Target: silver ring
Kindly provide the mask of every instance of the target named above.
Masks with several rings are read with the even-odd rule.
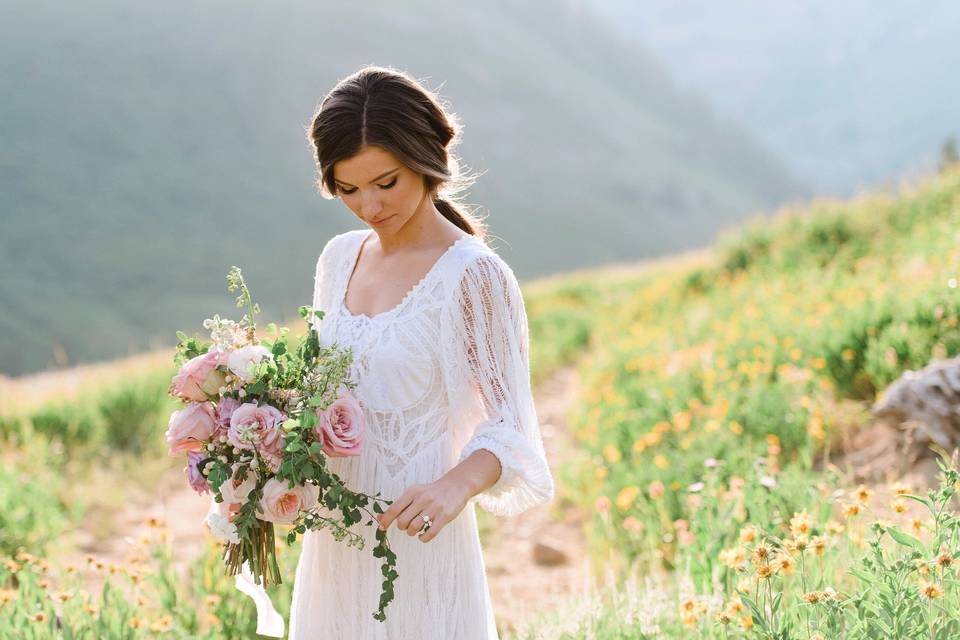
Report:
[[[420,514],[420,517],[426,522],[422,527],[419,532],[420,534],[424,533],[429,530],[432,526],[432,521],[430,517],[424,514]]]

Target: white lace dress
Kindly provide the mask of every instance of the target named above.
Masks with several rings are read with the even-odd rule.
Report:
[[[355,358],[349,376],[358,383],[355,393],[363,405],[368,428],[360,456],[329,459],[328,466],[353,489],[395,501],[410,485],[433,482],[480,447],[498,457],[502,470],[496,484],[478,496],[429,543],[390,525],[387,539],[397,556],[395,598],[385,609],[386,621],[374,620],[382,585],[381,560],[370,553],[376,544],[373,527],[357,526],[367,541],[362,551],[337,542],[327,530],[306,532],[293,587],[289,640],[489,640],[498,638],[478,534],[474,502],[496,515],[513,515],[554,498],[554,483],[545,455],[530,385],[527,319],[519,285],[510,267],[479,238],[465,235],[452,244],[395,308],[371,317],[349,313],[343,298],[362,242],[373,230],[354,230],[332,237],[317,261],[313,305],[327,313],[315,326],[322,344],[335,342],[352,346]]]

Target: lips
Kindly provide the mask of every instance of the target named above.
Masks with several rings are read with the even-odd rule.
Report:
[[[394,217],[392,215],[382,220],[373,222],[372,224],[377,225],[381,225],[389,221]]]

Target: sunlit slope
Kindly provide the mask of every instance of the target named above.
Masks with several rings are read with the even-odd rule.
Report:
[[[583,492],[610,506],[612,539],[605,541],[640,554],[640,547],[625,544],[632,534],[623,527],[628,518],[654,524],[662,518],[648,493],[652,482],[664,484],[663,518],[689,518],[688,486],[703,475],[708,460],[721,460],[720,478],[776,476],[782,469],[804,469],[843,431],[865,423],[869,404],[899,373],[960,352],[960,289],[960,169],[915,185],[904,185],[898,195],[868,195],[850,202],[818,200],[802,210],[786,211],[726,239],[697,265],[668,265],[637,280],[631,292],[611,295],[600,286],[591,299],[590,355],[582,364],[585,387],[575,420],[578,437],[594,460],[575,480]],[[704,567],[716,560],[704,548]]]

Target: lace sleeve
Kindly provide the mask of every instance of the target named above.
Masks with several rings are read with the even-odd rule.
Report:
[[[328,240],[316,262],[312,302],[313,309],[320,309],[329,315],[330,295],[333,288],[333,280],[335,276],[335,253],[336,240],[343,234],[339,234]],[[314,330],[319,330],[319,324],[314,319],[313,326]]]
[[[466,392],[479,395],[485,419],[475,425],[459,457],[461,461],[482,447],[494,454],[500,462],[501,472],[495,484],[473,498],[486,510],[496,515],[513,515],[554,499],[554,483],[546,458],[530,384],[528,327],[524,304],[519,285],[512,271],[497,254],[487,254],[474,259],[466,267],[452,296],[451,315],[447,320],[452,328],[451,345],[454,377],[467,387]]]

